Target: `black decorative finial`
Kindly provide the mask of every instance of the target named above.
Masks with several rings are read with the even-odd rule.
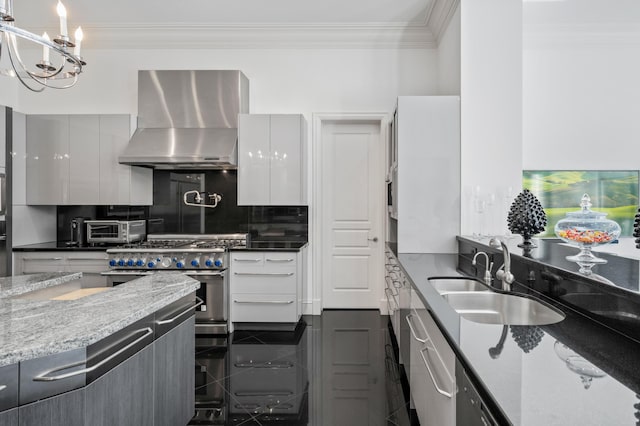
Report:
[[[509,229],[512,233],[522,235],[524,242],[518,245],[520,248],[533,248],[537,246],[531,242],[531,237],[545,230],[547,223],[547,218],[540,202],[528,189],[524,189],[515,199],[510,208],[507,219]]]

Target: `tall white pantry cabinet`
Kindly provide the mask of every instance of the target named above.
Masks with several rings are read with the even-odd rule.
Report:
[[[395,140],[391,145],[395,151],[395,173],[389,173],[395,181],[395,218],[397,222],[397,235],[398,253],[458,253],[455,238],[460,232],[460,98],[456,96],[398,96],[393,129]]]

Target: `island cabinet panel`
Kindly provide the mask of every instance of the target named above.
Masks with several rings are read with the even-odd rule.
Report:
[[[0,412],[0,425],[19,425],[18,418],[19,420],[19,411],[18,407],[13,409],[7,410],[3,412]]]
[[[303,114],[240,114],[238,128],[238,205],[307,205],[307,156],[306,139],[307,127]]]
[[[19,423],[8,423],[8,425],[31,426],[57,426],[61,425],[70,426],[84,426],[88,424],[95,424],[85,418],[85,394],[84,389],[80,389],[69,392],[53,397],[48,398],[29,404],[19,407]]]
[[[193,362],[195,355],[195,317],[193,316],[154,342],[154,426],[169,426],[187,424],[193,416],[193,408],[195,404],[195,377],[193,373]]]
[[[154,421],[153,416],[153,361],[154,355],[153,346],[149,345],[86,387],[86,413],[87,425],[100,426],[118,425],[123,426],[152,426]]]

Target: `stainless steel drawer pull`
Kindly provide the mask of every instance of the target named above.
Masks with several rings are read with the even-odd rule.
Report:
[[[427,341],[426,339],[422,339],[418,337],[417,336],[414,329],[410,318],[413,317],[413,314],[408,314],[405,318],[408,324],[412,335],[413,335],[414,339],[421,343],[425,343]]]
[[[23,261],[56,261],[63,260],[63,258],[61,257],[54,257],[52,258],[23,258]]]
[[[293,395],[293,392],[289,391],[266,391],[262,392],[248,391],[240,391],[238,392],[234,392],[234,395],[241,397],[250,396],[263,396],[267,397],[274,396],[289,396]]]
[[[281,403],[272,405],[270,404],[266,405],[266,408],[270,410],[276,410],[274,409],[284,410],[288,410],[293,409],[293,405],[288,403]]]
[[[69,257],[68,260],[88,261],[98,261],[109,260],[109,258],[107,257],[100,258],[82,257]]]
[[[75,371],[54,376],[49,376],[49,374],[75,367],[85,363],[81,362],[53,369],[40,374],[34,377],[32,381],[38,381],[47,382],[60,380],[91,372],[99,368],[129,349],[133,347],[154,333],[150,327],[145,327],[145,328],[138,330],[134,333],[144,332],[144,334],[138,338],[107,357],[103,359],[91,367]]]
[[[6,389],[8,387],[5,385],[0,385],[0,392]]]
[[[294,364],[290,362],[276,363],[267,362],[263,363],[258,363],[247,362],[243,363],[235,363],[234,366],[238,368],[258,368],[281,369],[286,369],[294,367]]]
[[[259,262],[263,259],[257,258],[259,259],[244,259],[234,258],[233,261],[242,262]]]
[[[446,368],[435,347],[430,347],[428,346],[421,350],[420,349],[420,354],[427,369],[432,382],[437,392],[443,395],[448,398],[452,398],[452,393],[448,392],[444,390],[439,387],[433,374],[429,363],[424,354],[424,351],[433,350],[444,368],[445,372],[451,381],[452,383],[453,381]]]
[[[291,304],[295,302],[291,300],[289,301],[244,301],[234,300],[234,303],[243,304]]]
[[[243,276],[290,276],[294,275],[294,272],[282,273],[252,273],[246,272],[248,273],[238,272],[234,272],[234,275]]]
[[[288,259],[273,259],[267,258],[266,261],[271,262],[292,262],[295,260],[290,258]]]
[[[156,321],[156,324],[161,325],[162,325],[174,322],[176,320],[180,317],[188,313],[193,309],[198,307],[203,304],[204,304],[204,301],[200,298],[196,296],[197,302],[193,305],[187,308],[187,309],[176,315],[172,318],[164,320]]]

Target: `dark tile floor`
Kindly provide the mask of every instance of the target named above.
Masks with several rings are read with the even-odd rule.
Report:
[[[197,347],[195,368],[196,378],[196,415],[189,425],[307,425],[328,426],[391,425],[408,426],[416,423],[411,421],[402,389],[402,380],[394,349],[394,343],[388,328],[388,317],[379,315],[378,311],[360,310],[343,311],[329,310],[319,316],[305,317],[294,332],[235,332],[226,348]]]

